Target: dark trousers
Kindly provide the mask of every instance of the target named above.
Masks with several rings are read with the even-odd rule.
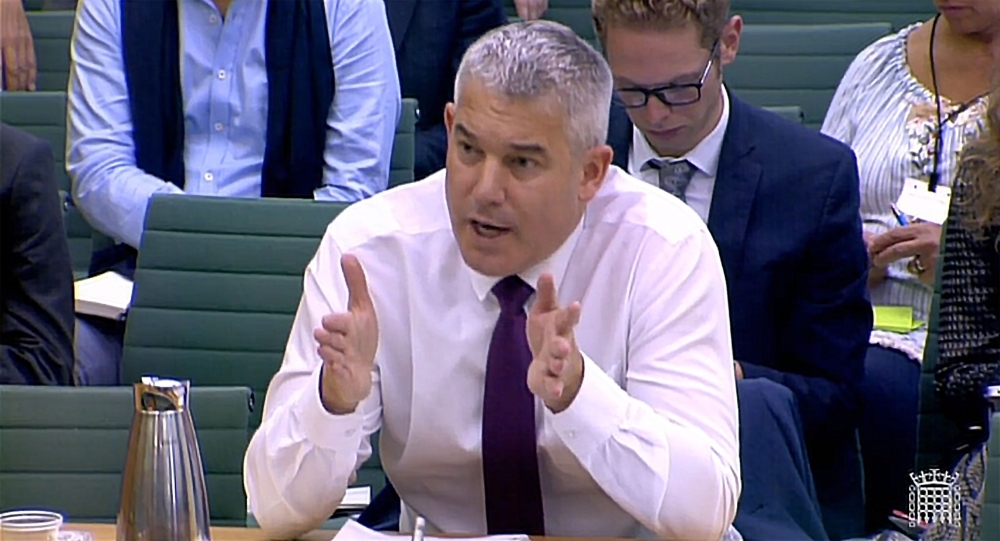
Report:
[[[862,397],[865,409],[859,427],[864,470],[866,530],[872,532],[890,528],[891,524],[887,518],[894,509],[906,512],[908,503],[909,475],[913,470],[916,451],[920,365],[901,352],[878,346],[870,346],[866,358],[866,372],[862,386]]]

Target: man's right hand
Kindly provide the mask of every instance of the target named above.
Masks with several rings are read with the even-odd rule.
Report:
[[[370,394],[372,385],[372,373],[378,342],[378,327],[374,305],[370,296],[364,271],[358,259],[350,254],[341,257],[341,264],[348,290],[348,312],[329,314],[322,319],[322,327],[314,331],[314,336],[318,343],[318,352],[324,363],[322,371],[320,394],[324,406],[331,414],[347,414],[355,411],[359,403]]]
[[[867,282],[867,286],[869,290],[873,289],[882,283],[885,279],[887,275],[887,268],[883,267],[879,267],[874,264],[874,257],[872,253],[872,241],[879,235],[865,230],[863,234],[864,243],[869,257],[869,270]]]

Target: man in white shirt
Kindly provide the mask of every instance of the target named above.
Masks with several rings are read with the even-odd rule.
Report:
[[[717,250],[704,224],[686,205],[610,165],[612,151],[605,143],[612,83],[604,58],[567,28],[550,22],[535,21],[504,26],[487,34],[469,49],[457,73],[455,97],[445,112],[449,143],[446,169],[418,182],[350,206],[331,224],[304,276],[304,291],[282,364],[267,393],[263,421],[246,452],[245,482],[253,514],[269,535],[293,536],[318,526],[336,510],[355,471],[370,455],[369,435],[379,430],[382,465],[403,501],[402,526],[408,530],[415,516],[425,517],[429,530],[465,534],[506,533],[714,540],[736,536],[731,527],[740,491],[737,414],[725,284]]]
[[[846,145],[743,101],[723,84],[724,67],[737,59],[743,21],[729,13],[729,0],[594,0],[593,9],[596,28],[614,77],[615,97],[607,140],[614,150],[614,163],[685,202],[704,220],[718,247],[727,280],[740,414],[743,491],[735,526],[749,540],[850,538],[860,536],[863,514],[860,465],[855,434],[860,405],[859,392],[873,316],[866,289],[868,259],[861,232],[858,171],[854,155]]]

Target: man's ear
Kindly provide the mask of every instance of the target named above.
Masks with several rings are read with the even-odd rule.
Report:
[[[455,113],[455,106],[454,102],[450,102],[446,104],[444,115],[444,120],[447,134],[450,139],[454,123]]]
[[[583,172],[579,194],[579,198],[583,203],[587,203],[595,197],[603,184],[604,180],[611,165],[613,155],[613,151],[610,146],[603,144],[591,148],[585,153],[583,163]]]
[[[719,47],[719,57],[721,65],[727,65],[735,61],[740,44],[743,22],[740,16],[733,16],[725,26],[720,36]]]

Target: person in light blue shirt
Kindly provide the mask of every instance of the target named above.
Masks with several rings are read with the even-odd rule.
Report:
[[[134,267],[134,249],[139,248],[149,198],[162,192],[235,197],[312,197],[318,200],[358,201],[387,188],[394,132],[400,113],[400,93],[393,48],[382,0],[81,0],[73,40],[69,95],[67,168],[73,183],[73,200],[93,227],[116,241],[131,264],[123,266],[125,275]],[[76,352],[85,384],[117,384],[123,324],[80,317]],[[106,265],[92,264],[91,273],[118,268],[118,260]]]

